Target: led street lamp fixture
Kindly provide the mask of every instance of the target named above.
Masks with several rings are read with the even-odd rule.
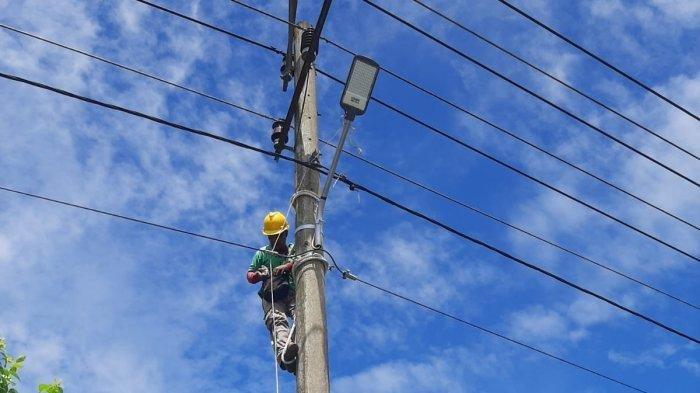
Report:
[[[352,121],[356,115],[360,115],[364,114],[372,92],[379,70],[379,65],[374,61],[366,57],[357,55],[354,58],[345,86],[340,102],[341,106],[345,111],[345,115],[347,119]]]

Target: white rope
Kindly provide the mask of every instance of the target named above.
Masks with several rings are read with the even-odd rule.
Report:
[[[273,321],[272,328],[274,347],[274,355],[273,353],[275,372],[275,392],[279,393],[279,373],[277,361],[277,346],[276,331],[274,321],[274,315],[276,314],[274,298],[274,282],[272,281],[270,283],[272,305],[271,310],[273,313]],[[298,115],[303,114],[306,101],[308,84],[309,78],[306,78],[304,89],[304,98],[302,102],[301,110],[299,111]],[[292,197],[289,203],[285,217],[288,218],[296,198]],[[304,168],[303,174],[298,184],[303,184],[306,174],[312,169]],[[270,261],[269,279],[272,280],[272,259]],[[272,248],[274,252],[280,236],[278,235]],[[284,349],[285,350],[291,336],[291,331]],[[295,327],[295,319],[292,326]],[[284,318],[287,318],[286,313]],[[296,189],[295,194],[296,196]]]
[[[277,360],[277,339],[275,321],[276,314],[274,296],[274,281],[270,281],[271,304],[272,320],[272,331],[274,351],[273,355],[275,371],[275,392],[279,393],[279,372]],[[283,355],[289,342],[295,327],[295,318],[293,324],[282,352],[281,354]],[[288,218],[296,198],[292,198],[289,203],[285,217]],[[269,280],[272,280],[273,275],[272,260],[271,258],[269,261]],[[306,174],[311,170],[306,167],[298,184],[303,184]],[[280,237],[278,234],[272,247],[272,251],[276,253],[276,247]],[[287,318],[286,313],[284,318]],[[282,357],[282,361],[284,362],[283,356]]]

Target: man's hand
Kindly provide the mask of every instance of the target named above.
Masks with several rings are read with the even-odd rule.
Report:
[[[269,270],[266,266],[262,266],[261,268],[256,271],[258,272],[256,272],[260,280],[265,279],[269,277]]]
[[[292,268],[292,261],[288,263],[284,264],[277,267],[273,270],[273,276],[276,276],[288,273]]]
[[[247,280],[250,284],[254,284],[263,280],[267,279],[269,276],[269,270],[265,267],[262,268],[255,271],[248,271],[246,275]]]

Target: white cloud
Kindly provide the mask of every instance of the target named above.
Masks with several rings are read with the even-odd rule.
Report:
[[[655,348],[636,354],[627,354],[614,351],[608,351],[608,359],[616,363],[631,366],[642,366],[663,368],[667,367],[669,358],[678,352],[678,348],[669,344],[662,344]]]

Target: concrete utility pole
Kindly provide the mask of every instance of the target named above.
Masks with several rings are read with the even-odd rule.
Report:
[[[314,232],[315,216],[319,186],[319,173],[297,164],[295,172],[296,194],[294,206],[296,214],[295,254],[304,254],[303,263],[295,263],[294,272],[296,287],[296,341],[300,348],[296,381],[298,393],[329,393],[329,376],[325,297],[325,280],[326,264],[322,256],[309,258],[307,252],[314,250]],[[316,98],[316,72],[312,65],[305,82],[305,87],[298,99],[295,120],[295,158],[307,162],[318,159],[317,111]],[[301,29],[295,29],[294,34],[295,61],[294,65],[295,81],[298,81],[303,62],[301,50],[303,29],[310,27],[308,23],[300,22]]]

